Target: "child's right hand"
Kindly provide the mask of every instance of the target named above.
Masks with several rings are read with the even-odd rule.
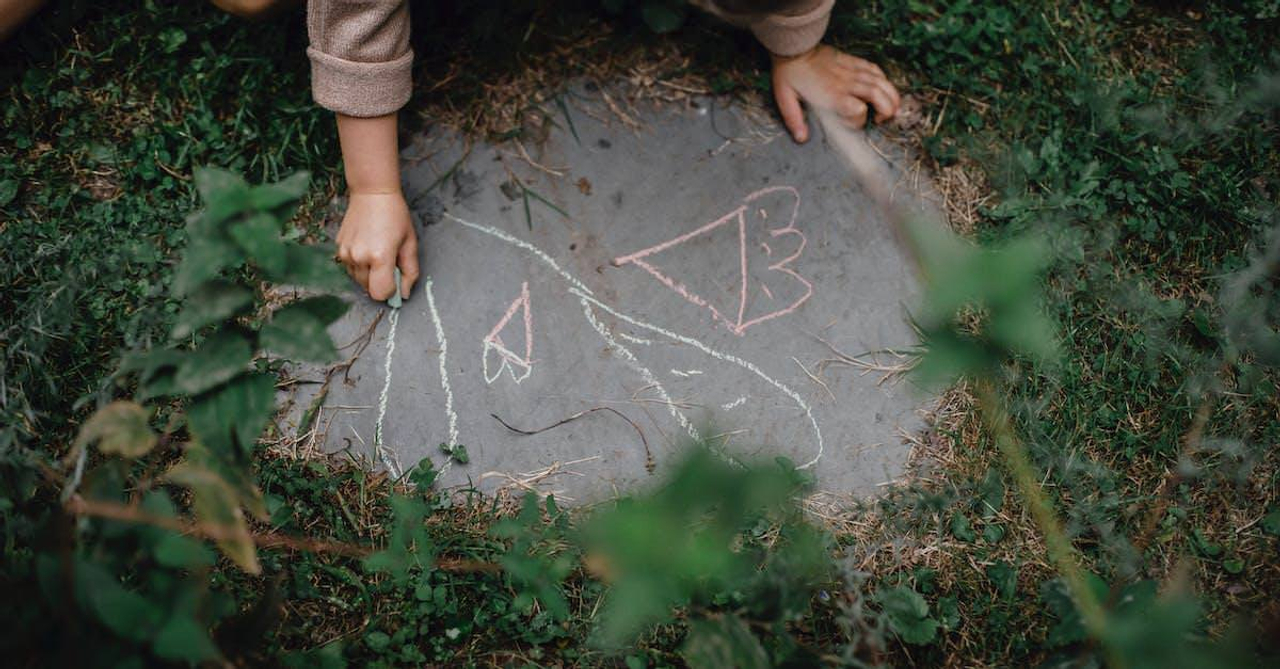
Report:
[[[846,54],[830,46],[820,45],[805,53],[789,57],[773,55],[772,78],[775,98],[786,126],[796,142],[805,142],[810,136],[800,102],[833,111],[851,127],[860,128],[866,123],[868,106],[874,108],[878,120],[891,119],[897,112],[901,102],[898,92],[878,66],[863,59]]]
[[[396,291],[394,271],[398,266],[402,274],[401,296],[406,299],[419,274],[417,240],[410,213],[402,193],[396,192],[351,193],[346,211],[337,236],[338,260],[345,265],[349,274],[374,300],[383,301],[393,297]]]

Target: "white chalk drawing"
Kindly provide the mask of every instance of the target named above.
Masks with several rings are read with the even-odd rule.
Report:
[[[672,368],[669,373],[682,378],[693,378],[691,377],[702,375],[704,371],[695,369],[685,370],[680,370]]]
[[[528,281],[522,284],[520,295],[514,299],[500,320],[483,340],[482,357],[482,369],[486,383],[491,384],[501,376],[504,370],[508,371],[513,381],[519,384],[531,374],[533,367],[532,348],[533,340]],[[501,332],[512,322],[517,311],[521,312],[523,327],[523,356],[514,352],[504,343]],[[495,353],[501,362],[491,374],[489,361],[491,353]]]
[[[458,417],[454,408],[454,399],[448,375],[447,366],[448,343],[440,316],[437,309],[434,295],[432,279],[429,275],[426,279],[424,288],[439,350],[438,357],[440,384],[445,397],[445,409],[448,427],[448,445],[455,446],[459,444]],[[453,458],[447,458],[445,463],[440,470],[442,474],[447,471],[453,462]]]
[[[628,365],[636,372],[652,387],[671,414],[690,437],[696,441],[700,439],[700,434],[672,399],[653,373],[649,369],[642,365],[632,352],[612,338],[608,329],[599,321],[585,295],[571,288],[571,292],[578,294],[587,320],[608,345],[619,352]]]
[[[589,301],[601,309],[627,323],[691,346],[716,359],[735,364],[751,372],[789,397],[802,409],[809,421],[814,433],[816,448],[816,453],[812,459],[796,468],[805,469],[817,463],[824,454],[824,440],[811,406],[794,390],[769,376],[753,363],[729,354],[716,351],[694,338],[678,334],[644,322],[624,314],[593,298],[582,294],[571,287],[570,291]]]
[[[804,413],[813,430],[815,453],[812,458],[797,468],[803,469],[810,468],[823,457],[824,445],[822,433],[810,406],[795,390],[768,375],[756,365],[733,355],[715,350],[698,340],[643,321],[623,313],[597,299],[585,285],[563,269],[547,254],[531,244],[493,227],[468,221],[446,212],[445,217],[472,230],[485,234],[527,252],[560,275],[569,285],[569,292],[579,298],[584,308],[584,316],[592,327],[612,349],[617,351],[624,360],[659,396],[673,417],[690,436],[697,439],[697,431],[652,372],[641,364],[632,352],[613,337],[611,330],[600,321],[596,314],[597,309],[635,328],[691,347],[716,360],[738,366],[754,374],[792,400]],[[738,326],[743,330],[751,325],[788,312],[799,306],[798,302],[779,313],[745,321],[739,320]],[[778,266],[782,267],[799,255],[798,251]]]
[[[622,339],[641,345],[652,345],[654,341],[634,336],[620,331],[616,333]]]
[[[746,396],[741,396],[734,401],[727,403],[723,404],[722,407],[725,410],[731,410],[740,406],[746,403],[748,399]]]
[[[388,471],[396,478],[400,478],[402,474],[400,467],[393,457],[389,454],[383,443],[383,427],[392,379],[392,364],[396,343],[396,334],[400,311],[396,307],[391,313],[389,320],[389,327],[384,364],[384,383],[380,396],[375,424],[374,441],[374,450],[376,455]]]

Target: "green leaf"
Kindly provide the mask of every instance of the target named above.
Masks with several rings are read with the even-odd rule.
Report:
[[[1271,510],[1263,519],[1261,526],[1265,533],[1275,536],[1280,536],[1280,508]]]
[[[692,669],[718,669],[729,667],[740,669],[768,669],[773,666],[764,648],[743,621],[735,615],[725,615],[718,618],[689,621],[688,634],[679,651]]]
[[[284,272],[288,261],[287,252],[287,245],[281,235],[281,226],[274,216],[266,213],[257,213],[231,225],[229,229],[230,236],[245,254],[255,263],[270,275],[277,275]]]
[[[423,567],[430,566],[434,560],[434,548],[425,527],[424,520],[428,510],[426,505],[420,500],[394,495],[389,501],[394,516],[387,545],[384,549],[365,558],[363,564],[367,571],[389,573],[397,584],[403,585],[407,583],[410,570],[415,566]]]
[[[159,39],[166,54],[172,54],[186,42],[188,37],[185,31],[175,26],[171,26],[164,29],[159,32]]]
[[[331,295],[324,295],[305,298],[295,301],[286,306],[305,310],[327,325],[331,324],[343,316],[348,310],[350,305],[339,297]]]
[[[183,309],[178,316],[170,336],[174,340],[185,339],[204,326],[229,319],[243,311],[253,303],[253,292],[227,280],[215,279],[203,283],[188,296]]]
[[[153,554],[158,563],[164,566],[173,568],[194,569],[211,566],[215,563],[215,557],[209,549],[199,541],[174,532],[165,532],[153,549]]]
[[[270,211],[299,200],[307,192],[310,181],[310,173],[306,171],[300,171],[275,183],[259,185],[250,189],[248,196],[249,203],[255,209],[261,211]]]
[[[663,34],[672,32],[679,28],[684,22],[683,6],[673,4],[664,0],[647,0],[641,10],[642,17],[646,25],[656,33]]]
[[[6,206],[16,198],[19,187],[17,180],[7,179],[5,180],[0,180],[0,207]]]
[[[348,280],[346,274],[335,260],[333,247],[326,245],[302,245],[294,243],[288,243],[285,248],[286,260],[285,268],[279,273],[268,272],[268,278],[275,282],[289,285],[304,286],[325,290],[342,290],[348,288]]]
[[[232,330],[222,330],[215,333],[203,342],[196,350],[186,355],[176,371],[174,379],[175,390],[180,393],[190,395],[197,395],[224,383],[244,372],[252,358],[253,351],[247,338],[239,332]]]
[[[157,437],[148,425],[149,412],[141,406],[133,402],[118,400],[100,409],[87,420],[81,428],[75,442],[76,448],[83,448],[96,441],[100,451],[106,454],[117,454],[127,458],[137,458],[149,452],[157,444]]]
[[[182,261],[175,271],[173,290],[178,297],[186,295],[205,282],[216,277],[225,269],[232,269],[244,262],[244,254],[237,245],[226,239],[216,238],[198,238],[192,237],[184,252]]]
[[[929,617],[928,605],[922,596],[906,586],[897,586],[893,588],[879,590],[876,594],[876,599],[883,609],[891,629],[906,643],[920,645],[931,643],[936,637],[938,621]]]
[[[141,641],[149,637],[161,619],[161,608],[137,593],[126,589],[116,577],[101,566],[83,559],[76,559],[75,566],[76,594],[84,600],[85,606],[111,631],[124,638]]]
[[[323,363],[332,361],[337,358],[337,352],[326,328],[327,324],[316,312],[315,305],[300,301],[288,305],[275,312],[270,321],[263,326],[259,333],[259,341],[262,347],[288,359]]]
[[[371,651],[378,653],[382,653],[390,646],[391,638],[385,633],[377,631],[369,632],[365,637],[365,642]]]
[[[249,574],[258,574],[261,570],[256,553],[256,548],[240,505],[238,493],[226,480],[213,470],[188,458],[171,468],[164,477],[165,481],[191,489],[193,496],[193,507],[201,522],[217,529],[220,534],[217,544],[224,554]]]
[[[207,227],[201,230],[211,230],[220,223],[249,207],[249,186],[240,175],[219,168],[203,166],[194,168],[193,173],[194,183],[207,208],[200,215]]]
[[[960,513],[956,513],[951,517],[950,528],[951,534],[962,541],[971,542],[975,541],[977,536],[973,530],[970,522],[964,514]]]
[[[251,453],[259,436],[275,409],[274,376],[268,373],[250,373],[239,376],[223,386],[210,391],[194,399],[187,409],[188,423],[193,434],[205,445],[224,458],[236,459],[237,455],[246,456]]]
[[[219,659],[221,654],[210,638],[208,630],[189,615],[178,614],[170,616],[156,635],[152,647],[157,656],[170,661],[179,661],[195,664]]]

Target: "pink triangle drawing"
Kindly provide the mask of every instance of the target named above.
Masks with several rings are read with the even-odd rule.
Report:
[[[532,350],[532,323],[528,285],[527,281],[522,284],[521,293],[513,300],[500,320],[483,340],[482,368],[486,383],[491,384],[501,376],[505,369],[517,385],[530,375],[533,367]],[[523,332],[523,355],[516,354],[503,342],[502,331],[509,329],[516,330],[515,336],[521,336],[517,325],[511,324],[518,310],[522,314]],[[491,374],[489,360],[491,352],[498,356],[499,364]]]
[[[802,255],[807,239],[795,226],[800,200],[799,192],[791,186],[776,186],[757,191],[745,197],[740,205],[725,215],[698,228],[656,245],[613,260],[615,266],[630,264],[637,265],[691,303],[709,311],[715,319],[725,324],[731,332],[741,336],[752,326],[792,313],[812,296],[813,285],[790,267]],[[731,303],[718,306],[713,301],[697,293],[677,277],[686,271],[699,271],[704,267],[692,267],[688,269],[661,269],[656,266],[656,255],[695,239],[704,238],[722,229],[736,232],[738,269],[732,292],[736,297]],[[768,211],[762,208],[750,213],[752,205],[762,198],[779,194],[790,201],[789,211],[777,218],[787,221],[783,227],[767,228],[769,238],[776,240],[789,236],[797,237],[796,251],[781,259],[773,262],[774,249],[766,242],[759,245],[766,255],[767,271],[784,275],[798,282],[801,287],[800,295],[789,302],[785,301],[762,313],[748,317],[748,299],[759,291],[772,303],[778,300],[765,282],[748,275],[747,221],[757,212],[761,220],[768,220]]]

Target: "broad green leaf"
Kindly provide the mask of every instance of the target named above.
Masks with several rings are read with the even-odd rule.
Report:
[[[242,265],[245,256],[239,247],[227,239],[213,238],[196,238],[192,237],[183,254],[183,258],[175,271],[173,289],[176,296],[183,296],[189,293],[205,282],[216,277],[225,269],[232,269]]]
[[[394,516],[386,547],[381,551],[373,553],[363,560],[365,571],[389,573],[396,583],[403,585],[407,584],[410,571],[414,566],[429,567],[434,561],[434,547],[424,525],[424,518],[428,509],[422,500],[393,495],[389,501]]]
[[[157,656],[165,660],[186,662],[192,665],[219,659],[221,654],[210,638],[208,629],[188,615],[180,614],[170,616],[155,636],[152,647]]]
[[[157,444],[157,437],[148,425],[149,411],[134,402],[118,400],[100,409],[87,420],[81,428],[75,442],[79,449],[97,441],[100,452],[108,454],[117,454],[127,458],[137,458],[149,452]]]
[[[250,259],[270,275],[277,275],[284,272],[287,264],[286,244],[281,235],[281,226],[274,216],[264,213],[256,213],[232,224],[229,230],[230,236]]]
[[[1262,529],[1268,534],[1275,536],[1280,536],[1280,508],[1269,511],[1262,521]]]
[[[253,292],[232,282],[220,279],[213,279],[202,284],[186,298],[183,310],[178,314],[170,339],[177,340],[187,338],[204,326],[232,318],[253,304]]]
[[[6,206],[16,198],[19,186],[16,180],[7,179],[5,180],[0,180],[0,207]]]
[[[187,409],[187,416],[190,429],[200,442],[225,458],[236,460],[236,456],[246,456],[251,453],[257,440],[275,408],[274,377],[268,373],[248,373],[237,377],[225,385],[214,389],[193,399]]]
[[[193,569],[211,566],[215,563],[215,557],[209,549],[200,541],[171,531],[166,531],[153,548],[153,554],[159,564],[173,568]]]
[[[327,325],[337,320],[346,313],[350,305],[339,297],[331,295],[324,295],[299,299],[286,306],[299,308],[305,310]]]
[[[195,167],[193,174],[195,185],[205,204],[205,209],[200,215],[209,227],[203,230],[209,230],[236,214],[249,208],[249,186],[242,177],[232,172],[217,167]]]
[[[217,332],[204,341],[196,350],[186,355],[178,368],[174,378],[175,388],[178,392],[189,395],[197,395],[226,382],[244,372],[252,358],[253,352],[248,340],[243,334],[233,330],[223,330]]]
[[[327,323],[316,315],[313,304],[304,304],[300,301],[286,306],[274,313],[270,321],[261,328],[259,335],[260,346],[291,360],[307,361],[324,363],[336,359],[337,353],[326,329]]]
[[[191,489],[193,496],[193,506],[200,522],[218,533],[219,537],[216,542],[223,553],[245,571],[255,575],[261,572],[254,542],[243,514],[236,491],[226,480],[213,470],[187,459],[172,467],[164,477],[167,482]]]
[[[935,638],[939,624],[937,620],[930,618],[928,605],[922,596],[906,586],[898,586],[881,590],[876,593],[876,600],[883,609],[891,629],[906,643],[920,645],[931,643]]]
[[[641,11],[643,20],[648,27],[656,33],[661,34],[673,32],[681,26],[684,20],[683,4],[678,5],[666,0],[646,0]]]
[[[281,273],[268,273],[268,279],[280,284],[311,287],[322,290],[342,290],[348,287],[349,281],[343,269],[335,260],[333,247],[326,244],[303,245],[290,242],[286,244],[286,266]]]
[[[118,578],[99,565],[84,559],[76,559],[75,564],[76,592],[86,606],[108,629],[125,638],[141,641],[149,637],[162,618],[162,609],[139,594],[125,588]]]
[[[737,669],[769,669],[772,665],[764,648],[743,621],[735,615],[730,614],[711,619],[691,620],[688,625],[688,634],[679,651],[691,669],[719,669],[729,667]]]
[[[259,185],[249,189],[249,201],[252,207],[260,211],[267,211],[274,210],[283,205],[297,201],[307,192],[310,181],[310,173],[306,171],[300,171],[275,183]]]

